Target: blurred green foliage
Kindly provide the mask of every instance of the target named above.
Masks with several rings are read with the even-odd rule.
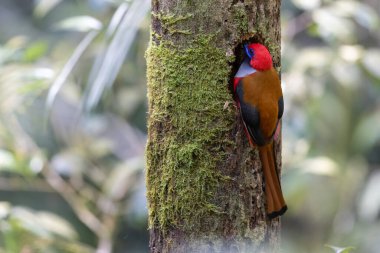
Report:
[[[149,37],[149,23],[145,2],[92,0],[82,1],[45,0],[36,1],[2,0],[0,7],[0,252],[148,252],[143,166],[143,156],[145,141],[146,94],[144,53]],[[380,135],[380,6],[376,0],[346,1],[313,0],[307,1],[294,0],[282,2],[282,76],[286,107],[283,131],[283,186],[290,209],[283,219],[283,252],[356,252],[377,253],[380,246]]]
[[[25,252],[97,252],[101,253],[114,252],[147,252],[148,244],[146,225],[145,189],[143,172],[144,162],[146,94],[144,52],[149,38],[148,1],[115,1],[90,0],[86,1],[41,0],[37,1],[9,1],[0,2],[0,205],[0,252],[14,253]],[[95,86],[105,95],[89,108],[85,107],[85,103]],[[96,63],[112,57],[115,61],[98,67]],[[118,43],[122,45],[128,41],[128,46],[119,46],[116,50],[110,46]],[[101,83],[93,84],[105,70]],[[118,73],[112,81],[109,71]],[[134,24],[126,27],[131,18],[135,20]]]
[[[324,1],[320,0],[306,1],[293,0],[283,3],[282,16],[283,33],[282,38],[282,74],[286,105],[284,124],[283,160],[284,164],[283,182],[290,209],[284,220],[283,236],[286,252],[327,252],[322,245],[326,243],[334,245],[355,245],[353,252],[377,253],[380,246],[378,238],[380,234],[380,200],[378,193],[380,189],[380,128],[380,74],[379,70],[380,58],[380,24],[379,17],[380,7],[377,1]]]
[[[329,245],[325,245],[326,247],[331,249],[336,253],[349,253],[356,248],[353,247],[344,247],[346,248],[337,247]]]

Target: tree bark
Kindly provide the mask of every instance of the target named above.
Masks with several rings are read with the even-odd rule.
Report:
[[[147,193],[149,208],[150,247],[152,253],[227,252],[277,252],[279,242],[279,219],[268,220],[265,211],[265,202],[261,164],[257,150],[251,148],[245,135],[239,113],[236,109],[231,89],[232,79],[240,63],[243,52],[241,46],[244,41],[259,42],[267,46],[272,54],[275,65],[279,69],[280,61],[280,0],[152,0],[152,28],[150,45],[147,51],[149,115],[148,123],[147,164]],[[281,168],[280,142],[276,143],[278,168]]]

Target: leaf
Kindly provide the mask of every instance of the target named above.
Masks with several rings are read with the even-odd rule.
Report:
[[[342,248],[330,245],[325,245],[325,247],[329,248],[333,250],[334,250],[335,253],[348,253],[355,249],[354,247],[346,247]]]
[[[114,33],[115,32],[122,21],[124,16],[128,10],[128,6],[130,6],[126,3],[122,3],[117,9],[113,15],[109,24],[107,28],[106,35],[106,37],[110,38]]]
[[[3,170],[10,170],[14,168],[16,163],[15,159],[12,153],[6,150],[0,149],[0,171]]]
[[[48,87],[48,81],[53,78],[54,74],[53,70],[52,69],[44,68],[36,68],[38,69],[34,69],[25,72],[25,76],[21,77],[25,80],[25,84],[17,88],[18,93],[20,94],[27,95],[35,92],[39,92],[47,89]]]
[[[138,30],[140,24],[143,20],[150,7],[150,0],[139,0],[133,2],[127,12],[123,17],[118,25],[112,40],[104,51],[99,54],[99,58],[96,59],[90,74],[85,92],[84,107],[87,111],[91,110],[99,101],[104,90],[112,86],[127,55],[130,49]],[[112,32],[114,28],[110,26],[107,32],[108,34]]]
[[[376,49],[368,49],[365,53],[362,60],[362,63],[365,69],[372,75],[378,79],[380,79],[380,70],[379,66],[380,60],[380,50]]]
[[[317,26],[317,31],[325,40],[330,41],[337,40],[347,42],[351,42],[355,37],[355,26],[354,22],[350,19],[338,16],[334,9],[328,8],[322,8],[320,9],[316,9],[313,13],[312,17]]]
[[[5,63],[11,59],[15,52],[16,51],[5,47],[0,47],[0,66]]]
[[[376,222],[380,209],[380,195],[378,194],[380,190],[380,173],[376,170],[371,173],[365,186],[361,196],[360,201],[358,205],[358,213],[361,218],[369,222]]]
[[[42,41],[37,41],[27,48],[26,49],[24,53],[24,60],[28,62],[32,62],[37,60],[43,56],[46,52],[48,48],[48,46],[46,42]]]
[[[358,6],[354,12],[353,14],[355,19],[358,23],[364,27],[368,28],[367,29],[375,31],[379,28],[379,18],[375,10],[372,8],[362,3],[357,2]]]
[[[352,140],[356,151],[360,153],[366,152],[372,148],[380,138],[380,132],[378,127],[380,123],[380,110],[376,110],[373,112],[364,114],[362,118],[357,122],[357,125],[352,136]]]
[[[78,61],[80,57],[84,52],[85,50],[93,40],[96,36],[99,33],[96,31],[90,31],[85,37],[76,48],[70,58],[65,65],[60,73],[57,77],[49,90],[47,97],[46,104],[47,110],[50,110],[59,91],[61,89],[67,78]]]
[[[38,218],[35,213],[32,209],[25,207],[17,206],[12,208],[10,221],[24,229],[27,230],[36,235],[43,238],[50,238],[51,234],[39,223]]]
[[[321,1],[319,0],[310,0],[306,1],[300,0],[293,0],[291,1],[295,4],[294,5],[301,9],[308,10],[316,9],[317,8],[321,5]]]
[[[42,212],[36,212],[36,215],[38,220],[38,224],[43,227],[48,231],[53,234],[61,236],[70,239],[74,239],[78,237],[78,235],[70,223],[61,217],[53,213],[49,212],[44,212],[40,211]]]
[[[0,219],[6,219],[9,215],[11,212],[11,206],[9,202],[0,202]]]
[[[62,0],[40,0],[38,1],[37,2],[34,11],[34,16],[39,17],[37,18],[42,18],[59,4]]]
[[[330,7],[337,15],[344,17],[348,17],[354,19],[357,23],[370,30],[378,29],[379,25],[379,18],[375,10],[367,5],[358,1],[352,1],[343,0],[339,1],[335,1]]]
[[[11,214],[11,218],[15,221],[19,222],[22,227],[27,230],[38,236],[45,238],[50,238],[55,235],[58,235],[66,238],[71,239],[77,238],[78,235],[69,222],[63,218],[51,212],[41,211],[36,211],[32,209],[25,207],[20,206],[16,206],[12,208]]]
[[[337,58],[333,63],[332,67],[331,68],[331,73],[333,77],[337,80],[337,83],[348,88],[357,88],[361,83],[361,71],[357,64],[350,62],[345,61],[339,58]]]
[[[363,56],[364,49],[362,46],[358,45],[343,45],[339,47],[339,54],[341,58],[349,62],[355,63],[356,62]]]
[[[74,174],[83,172],[85,169],[86,163],[80,155],[70,150],[65,150],[63,151],[55,154],[52,158],[50,163],[51,169],[55,170],[57,172],[61,175],[69,177],[74,175]]]
[[[97,30],[96,31],[102,29],[102,23],[98,20],[93,17],[89,16],[74,16],[76,17],[71,17],[63,20],[54,25],[53,28],[57,30],[65,30],[81,32],[85,32]]]
[[[338,171],[338,166],[335,161],[329,158],[324,156],[319,156],[321,157],[317,157],[306,159],[302,164],[303,172],[308,173],[319,175],[332,176],[336,175]]]
[[[105,182],[104,187],[104,192],[113,199],[118,200],[122,199],[129,192],[134,185],[135,187],[136,181],[137,173],[141,171],[144,166],[144,161],[141,157],[137,157],[128,160],[125,163],[121,164],[114,169],[112,171],[110,175]]]

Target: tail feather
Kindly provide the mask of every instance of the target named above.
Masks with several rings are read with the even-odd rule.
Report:
[[[273,147],[273,143],[265,146],[259,147],[259,152],[263,170],[265,183],[265,190],[267,202],[267,211],[268,217],[272,219],[281,215],[284,214],[287,208],[282,192],[281,188],[280,181],[276,167]]]

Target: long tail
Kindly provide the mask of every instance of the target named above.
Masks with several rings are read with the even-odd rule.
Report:
[[[265,186],[265,190],[267,202],[267,213],[269,218],[272,219],[276,217],[280,216],[286,212],[287,208],[282,192],[280,182],[279,176],[276,168],[274,151],[273,146],[273,141],[272,143],[261,147],[259,147],[259,152],[263,170],[264,174]]]

